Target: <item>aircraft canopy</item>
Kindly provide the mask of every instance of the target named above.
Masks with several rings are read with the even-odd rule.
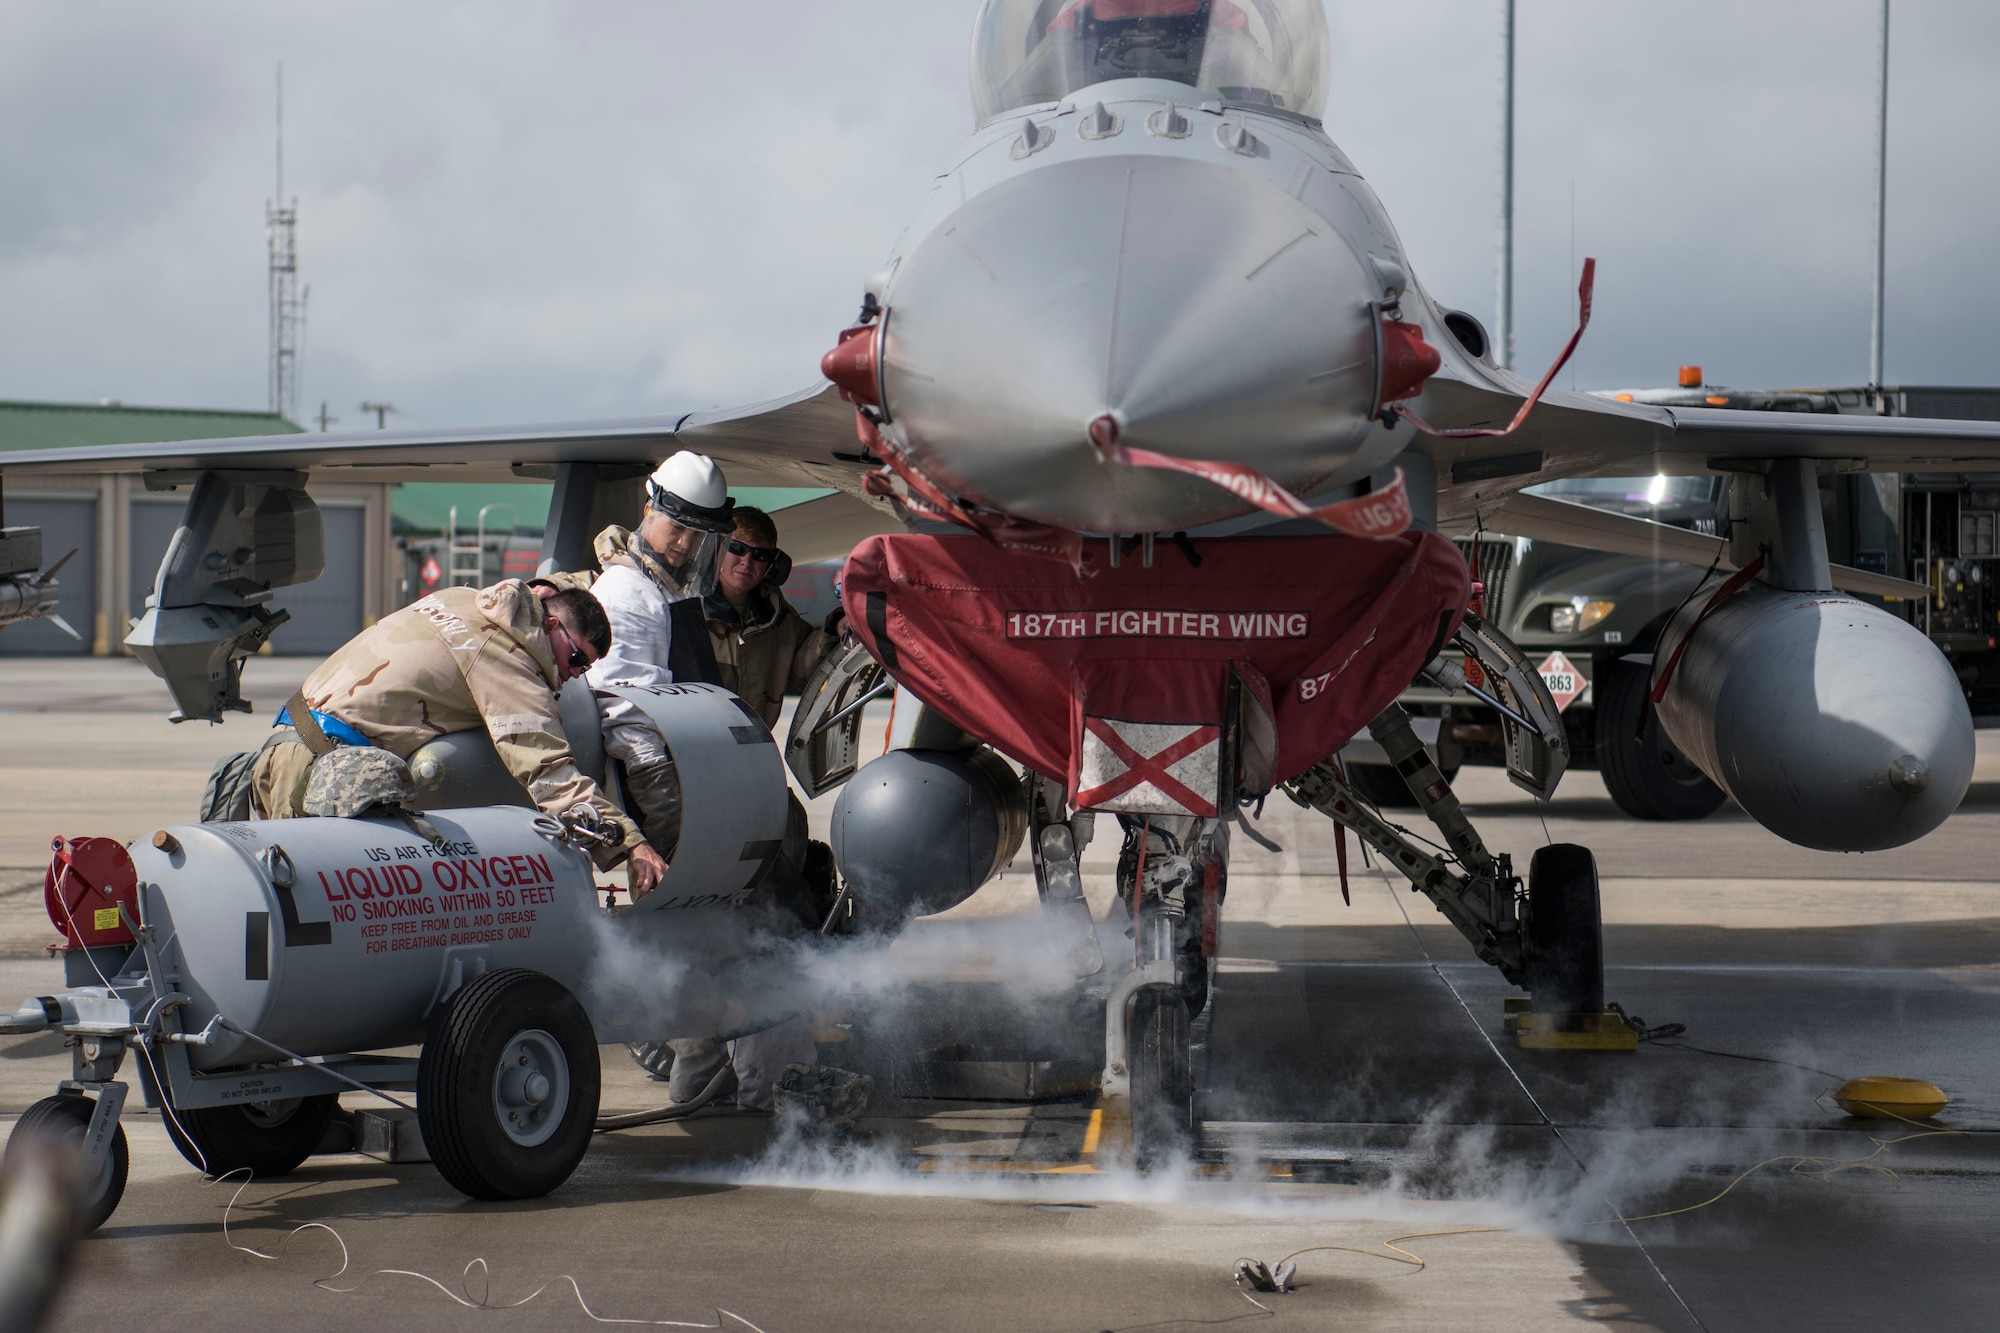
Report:
[[[1021,106],[1058,101],[1083,88],[1118,78],[1153,78],[1177,81],[1227,100],[1271,106],[1317,117],[1327,94],[1330,43],[1321,0],[987,0],[976,24],[972,56],[973,99],[980,122]]]

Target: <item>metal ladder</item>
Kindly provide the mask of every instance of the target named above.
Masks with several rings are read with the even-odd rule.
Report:
[[[506,503],[494,503],[481,506],[471,540],[465,539],[459,523],[459,508],[455,505],[451,508],[448,520],[446,586],[479,587],[485,584],[485,552],[489,535],[496,537],[511,537],[518,525],[518,512],[516,506]],[[504,532],[496,525],[489,530],[489,515],[499,510],[506,510],[510,518]]]

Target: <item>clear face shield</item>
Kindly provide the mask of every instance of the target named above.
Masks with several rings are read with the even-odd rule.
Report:
[[[648,520],[641,539],[648,548],[656,569],[663,574],[669,602],[704,597],[715,590],[717,560],[723,538],[721,534],[682,521],[658,508],[649,506]]]

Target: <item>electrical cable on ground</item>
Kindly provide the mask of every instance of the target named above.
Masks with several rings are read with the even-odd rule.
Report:
[[[461,1276],[461,1295],[425,1273],[400,1269],[377,1269],[361,1277],[404,1276],[428,1283],[464,1308],[497,1311],[519,1308],[534,1301],[552,1286],[568,1282],[583,1313],[595,1323],[712,1330],[725,1329],[727,1319],[754,1333],[766,1332],[740,1314],[717,1308],[717,1323],[609,1317],[597,1314],[589,1306],[575,1277],[563,1273],[518,1301],[496,1304],[490,1302],[490,1266],[483,1256],[469,1261]],[[188,1132],[169,1098],[162,1097],[161,1109],[200,1159],[206,1189],[240,1174],[244,1177],[224,1208],[222,1231],[225,1244],[233,1250],[261,1260],[276,1261],[281,1256],[237,1243],[230,1234],[229,1217],[242,1193],[254,1180],[254,1172],[246,1167],[215,1175],[196,1137]],[[335,1273],[313,1281],[314,1286],[338,1295],[359,1291],[359,1285],[340,1289],[327,1284],[347,1273],[351,1260],[346,1241],[335,1228],[323,1222],[307,1222],[293,1228],[284,1240],[309,1230],[326,1231],[340,1247],[343,1263]],[[404,1109],[414,1109],[378,1090],[321,1065],[315,1066],[340,1081]],[[303,1064],[311,1062],[224,1018],[221,1024]],[[164,1089],[169,1085],[158,1066],[149,1041],[134,1043],[151,1069],[157,1086]],[[86,949],[85,958],[108,990],[117,990]],[[474,1268],[482,1273],[481,1295],[473,1297],[469,1286]],[[73,932],[78,930],[71,907],[64,901],[64,911]]]
[[[602,1316],[590,1308],[577,1280],[570,1274],[559,1274],[517,1301],[496,1303],[490,1299],[491,1268],[484,1256],[475,1258],[466,1263],[457,1292],[426,1273],[404,1269],[378,1269],[360,1275],[357,1284],[345,1288],[328,1285],[348,1273],[352,1257],[344,1237],[331,1225],[321,1222],[305,1222],[291,1229],[275,1249],[304,1231],[319,1230],[331,1235],[340,1249],[343,1262],[334,1273],[313,1280],[313,1286],[335,1294],[357,1293],[367,1278],[378,1276],[404,1276],[429,1284],[463,1308],[500,1312],[526,1306],[549,1290],[567,1282],[582,1312],[595,1323],[708,1330],[727,1329],[727,1320],[753,1333],[766,1333],[759,1326],[734,1312],[718,1308],[716,1323]],[[242,1192],[253,1182],[251,1172],[243,1167],[244,1178],[224,1208],[222,1227],[224,1241],[231,1249],[260,1260],[277,1261],[281,1255],[236,1242],[229,1232],[229,1217]],[[480,1294],[474,1295],[470,1286],[475,1268],[480,1273]],[[239,1172],[233,1171],[205,1182],[210,1186],[222,1183]]]
[[[1392,894],[1409,932],[1433,972],[1445,986],[1487,1046],[1580,1172],[1588,1175],[1588,1169],[1559,1126],[1547,1112],[1519,1073],[1474,1014],[1463,996],[1438,965],[1425,945],[1399,895]],[[1692,1309],[1629,1223],[1621,1215],[1616,1220],[1665,1289],[1701,1333],[1709,1333],[1707,1325]]]
[[[1877,1107],[1879,1115],[1918,1127],[1921,1132],[1887,1140],[1870,1135],[1868,1140],[1876,1145],[1874,1151],[1862,1157],[1850,1159],[1835,1159],[1810,1155],[1781,1155],[1766,1159],[1740,1173],[1721,1191],[1700,1203],[1655,1213],[1618,1219],[1626,1224],[1684,1215],[1709,1207],[1728,1195],[1745,1180],[1765,1167],[1788,1161],[1794,1163],[1787,1174],[1815,1177],[1829,1176],[1852,1170],[1874,1171],[1892,1180],[1902,1179],[1893,1169],[1873,1164],[1873,1160],[1892,1147],[1921,1138],[1941,1136],[1967,1136],[1969,1131],[1925,1126],[1920,1122]],[[1812,1165],[1822,1166],[1818,1171],[1801,1169]]]
[[[1304,1255],[1319,1252],[1346,1252],[1411,1266],[1421,1271],[1428,1265],[1421,1256],[1401,1247],[1401,1241],[1428,1238],[1501,1232],[1503,1227],[1467,1227],[1398,1235],[1383,1241],[1380,1251],[1339,1244],[1325,1244],[1302,1247],[1266,1265],[1261,1261],[1250,1258],[1238,1258],[1233,1265],[1234,1280],[1239,1287],[1247,1284],[1260,1291],[1284,1292],[1292,1289],[1297,1258]],[[1269,1309],[1252,1299],[1262,1309]]]
[[[1773,1057],[1755,1055],[1711,1049],[1684,1042],[1673,1042],[1655,1039],[1651,1044],[1667,1049],[1684,1050],[1723,1058],[1773,1064],[1813,1073],[1840,1081],[1842,1076],[1833,1072]]]

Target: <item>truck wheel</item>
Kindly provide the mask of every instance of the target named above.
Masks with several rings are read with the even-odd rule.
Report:
[[[1175,989],[1151,987],[1138,992],[1132,1003],[1129,1037],[1132,1137],[1135,1162],[1142,1169],[1158,1168],[1191,1151],[1194,1137],[1193,1086],[1189,1011]]]
[[[1663,733],[1649,698],[1650,671],[1639,664],[1613,661],[1598,672],[1595,681],[1598,762],[1605,787],[1619,808],[1632,817],[1650,820],[1686,820],[1703,818],[1717,810],[1727,795],[1674,749]]]
[[[1524,988],[1530,991],[1536,1013],[1593,1014],[1603,1013],[1603,949],[1598,878],[1593,854],[1583,846],[1553,843],[1536,851],[1531,862],[1528,886]]]
[[[186,1160],[213,1177],[247,1169],[258,1179],[288,1175],[316,1151],[338,1109],[337,1095],[325,1095],[214,1107],[181,1109],[168,1106],[164,1119],[171,1140]]]
[[[95,1101],[77,1094],[60,1094],[35,1102],[19,1118],[8,1140],[6,1151],[9,1158],[37,1141],[61,1143],[80,1154],[95,1108]],[[122,1124],[115,1129],[110,1148],[92,1180],[79,1181],[80,1191],[76,1203],[78,1230],[86,1233],[100,1227],[116,1209],[126,1186],[129,1167],[129,1151]]]
[[[548,1194],[567,1180],[588,1148],[599,1104],[600,1073],[594,1028],[580,1003],[557,981],[526,969],[503,969],[480,976],[457,991],[434,1018],[418,1064],[418,1121],[433,1163],[449,1183],[470,1197],[492,1200],[532,1198]]]

